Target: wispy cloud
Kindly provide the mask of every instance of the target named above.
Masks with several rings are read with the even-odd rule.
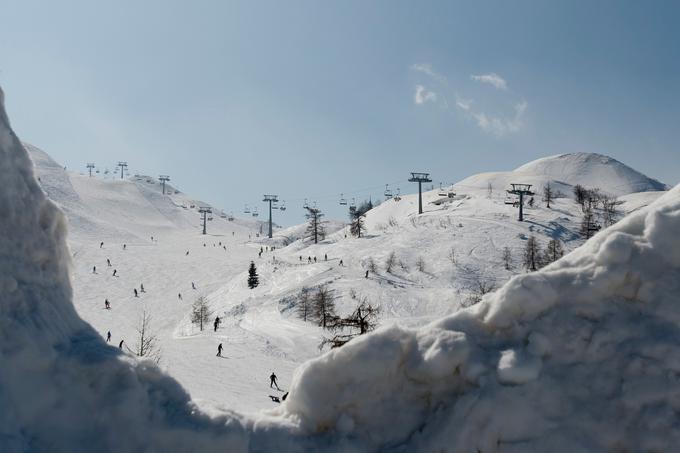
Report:
[[[441,74],[440,74],[433,70],[431,65],[427,63],[420,63],[418,64],[413,64],[411,67],[412,70],[423,73],[434,79],[439,82],[443,83],[447,83],[447,78]]]
[[[462,98],[457,95],[456,96],[456,106],[461,109],[465,111],[469,111],[474,101],[471,99],[466,99]]]
[[[503,90],[507,90],[507,83],[502,77],[495,73],[487,73],[489,74],[473,75],[470,76],[472,80],[482,83],[486,83],[491,85],[498,89]]]
[[[514,115],[511,117],[489,115],[483,112],[474,112],[464,109],[476,122],[479,127],[484,131],[500,137],[510,133],[515,133],[521,130],[524,124],[523,120],[528,104],[526,101],[521,101],[514,106]]]
[[[427,90],[423,85],[416,85],[416,89],[414,98],[414,102],[419,105],[428,102],[436,102],[437,98],[437,94],[435,92]]]

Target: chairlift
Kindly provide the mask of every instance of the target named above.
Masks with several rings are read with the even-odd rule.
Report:
[[[227,214],[223,212],[220,213],[220,218],[227,218]]]
[[[344,198],[342,193],[339,195],[341,195],[340,197],[339,204],[342,205],[347,205],[347,200]]]
[[[356,209],[356,203],[355,198],[352,198],[350,205],[350,209]]]
[[[439,190],[438,194],[439,196],[448,197],[448,192],[442,187],[443,183],[440,182]]]
[[[508,194],[505,198],[504,204],[508,205],[517,206],[519,202],[516,198],[509,195]]]
[[[252,216],[254,217],[258,217],[259,213],[258,212],[257,207],[254,207],[252,212]]]
[[[309,205],[307,199],[307,198],[304,199],[303,208],[307,209],[308,207],[309,209]]]
[[[251,211],[248,205],[246,204],[244,209],[244,213],[248,214],[252,212]]]
[[[286,209],[285,199],[282,203],[282,205],[278,208],[282,211],[285,211]]]
[[[394,195],[394,200],[397,202],[401,200],[400,194],[400,190],[401,189],[397,188],[397,192],[395,196]]]
[[[389,184],[386,184],[386,188],[384,194],[385,198],[388,199],[392,198],[392,192],[389,188]]]

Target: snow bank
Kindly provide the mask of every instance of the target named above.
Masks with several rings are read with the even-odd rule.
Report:
[[[282,410],[299,418],[308,432],[336,431],[370,448],[393,447],[411,451],[576,451],[590,450],[669,451],[680,441],[680,430],[676,415],[680,407],[680,264],[680,185],[654,203],[593,238],[581,248],[540,272],[519,276],[474,307],[415,331],[388,327],[302,366],[295,377],[289,399]]]

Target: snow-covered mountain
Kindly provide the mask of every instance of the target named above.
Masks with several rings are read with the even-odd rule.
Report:
[[[469,177],[460,182],[455,186],[483,189],[487,189],[490,184],[494,190],[504,190],[512,183],[532,184],[539,193],[548,182],[555,188],[571,196],[572,188],[577,184],[591,188],[597,188],[612,195],[617,196],[639,192],[662,191],[669,190],[667,185],[646,176],[611,157],[594,153],[571,153],[541,158],[521,166],[511,172],[497,172],[483,173]]]
[[[680,292],[680,186],[653,199],[628,195],[634,213],[552,265],[536,273],[523,274],[518,257],[528,237],[561,239],[569,251],[583,244],[577,234],[579,214],[572,199],[558,198],[550,210],[537,201],[521,224],[499,187],[456,185],[452,198],[435,191],[424,194],[425,214],[417,215],[414,195],[386,202],[367,213],[365,237],[355,239],[340,229],[315,246],[301,240],[261,256],[253,225],[214,219],[206,237],[197,230],[198,216],[182,193],[162,198],[157,186],[145,180],[106,180],[71,174],[32,148],[36,179],[27,151],[11,131],[3,106],[0,110],[0,213],[0,451],[305,451],[438,450],[477,451],[671,450],[678,440],[675,353],[680,345],[678,299]],[[355,307],[352,291],[382,307],[381,329],[322,356],[316,347],[323,331],[293,315],[294,299],[302,287],[329,284],[339,294],[338,310],[345,313]],[[162,352],[161,370],[126,353],[134,344],[141,312],[151,313]],[[203,294],[224,321],[218,329],[201,332],[188,321],[191,301]],[[492,281],[501,288],[472,307],[460,309],[479,279]],[[269,401],[268,375],[274,370],[290,394],[280,407]],[[246,269],[251,260],[257,263],[261,283],[254,291],[246,287]],[[506,271],[498,253],[506,246],[513,251],[514,265]],[[142,282],[147,290],[137,298],[131,292]],[[224,344],[224,358],[214,357],[218,343]],[[62,207],[66,217],[47,199],[46,194]],[[104,309],[103,298],[111,300],[112,310]],[[112,346],[102,338],[111,329]],[[263,407],[277,407],[269,412],[252,413]],[[392,270],[385,264],[394,251]]]

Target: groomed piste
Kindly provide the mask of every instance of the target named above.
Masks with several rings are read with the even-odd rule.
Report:
[[[73,306],[65,218],[37,184],[27,151],[12,131],[4,107],[4,95],[0,94],[0,180],[4,181],[0,197],[0,451],[167,451],[418,451],[671,451],[680,439],[678,423],[680,380],[680,188],[676,188],[602,232],[569,255],[536,273],[517,276],[476,305],[418,329],[385,327],[298,367],[287,400],[278,409],[247,416],[231,412],[209,416],[201,412],[178,383],[149,362],[139,362],[104,343],[99,334],[79,317]]]

